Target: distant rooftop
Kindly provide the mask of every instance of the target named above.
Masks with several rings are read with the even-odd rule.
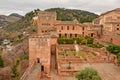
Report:
[[[120,8],[115,8],[117,9],[111,10],[101,14],[102,15],[104,15],[114,11],[120,11]]]

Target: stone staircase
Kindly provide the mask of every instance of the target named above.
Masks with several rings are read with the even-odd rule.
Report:
[[[36,80],[36,78],[41,69],[41,65],[38,63],[37,63],[31,73],[27,78],[26,80]]]

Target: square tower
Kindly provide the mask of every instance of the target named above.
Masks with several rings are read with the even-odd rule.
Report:
[[[56,22],[56,12],[52,12],[40,11],[38,14],[38,35],[44,34],[48,32],[49,32],[50,28],[54,27],[54,26]]]
[[[30,37],[29,40],[29,66],[33,64],[33,63],[40,64],[41,64],[41,71],[42,71],[48,74],[50,73],[50,61],[51,57],[50,46],[50,38],[47,36],[37,36],[35,37]]]

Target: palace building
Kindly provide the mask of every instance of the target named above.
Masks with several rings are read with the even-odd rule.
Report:
[[[63,21],[57,20],[57,14],[56,12],[52,12],[40,11],[38,14],[38,16],[34,18],[36,22],[37,19],[37,34],[29,37],[29,64],[30,66],[36,63],[40,63],[41,65],[41,71],[42,71],[47,74],[50,74],[51,60],[51,55],[56,53],[56,50],[57,38],[60,37],[64,36],[68,38],[73,38],[83,36],[89,36],[94,37],[103,41],[112,42],[120,45],[120,9],[114,9],[116,10],[109,11],[100,15],[100,17],[96,19],[91,23],[83,23],[83,24],[79,22],[75,19],[72,21]]]
[[[102,30],[103,34],[102,35],[102,39],[103,41],[112,42],[116,44],[120,45],[120,8],[119,8],[109,11],[106,12],[101,14],[99,18],[98,18],[93,21],[93,25],[101,25],[102,26]]]

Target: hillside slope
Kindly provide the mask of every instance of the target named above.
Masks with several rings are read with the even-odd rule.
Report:
[[[66,21],[70,21],[74,19],[75,17],[79,22],[83,22],[81,23],[86,22],[92,22],[92,20],[96,18],[97,16],[98,18],[98,15],[87,11],[81,10],[70,9],[58,8],[50,8],[52,9],[47,9],[44,11],[53,11],[57,12],[57,19],[59,20]],[[7,26],[8,27],[4,28],[4,30],[9,31],[20,31],[22,29],[27,28],[27,26],[30,26],[32,22],[32,17],[33,17],[38,14],[36,13],[41,10],[37,9],[35,10],[30,12],[25,15],[25,17],[24,17],[20,20]]]
[[[66,21],[66,20],[70,21],[74,19],[75,17],[79,22],[83,23],[84,22],[92,22],[92,20],[98,17],[98,15],[91,12],[86,11],[82,10],[72,9],[58,8],[53,8],[45,10],[48,11],[52,11],[57,12],[57,19],[59,20]]]
[[[8,25],[21,19],[22,17],[21,15],[21,18],[19,14],[19,16],[11,14],[12,15],[7,16],[3,15],[0,15],[0,27],[4,27]]]

